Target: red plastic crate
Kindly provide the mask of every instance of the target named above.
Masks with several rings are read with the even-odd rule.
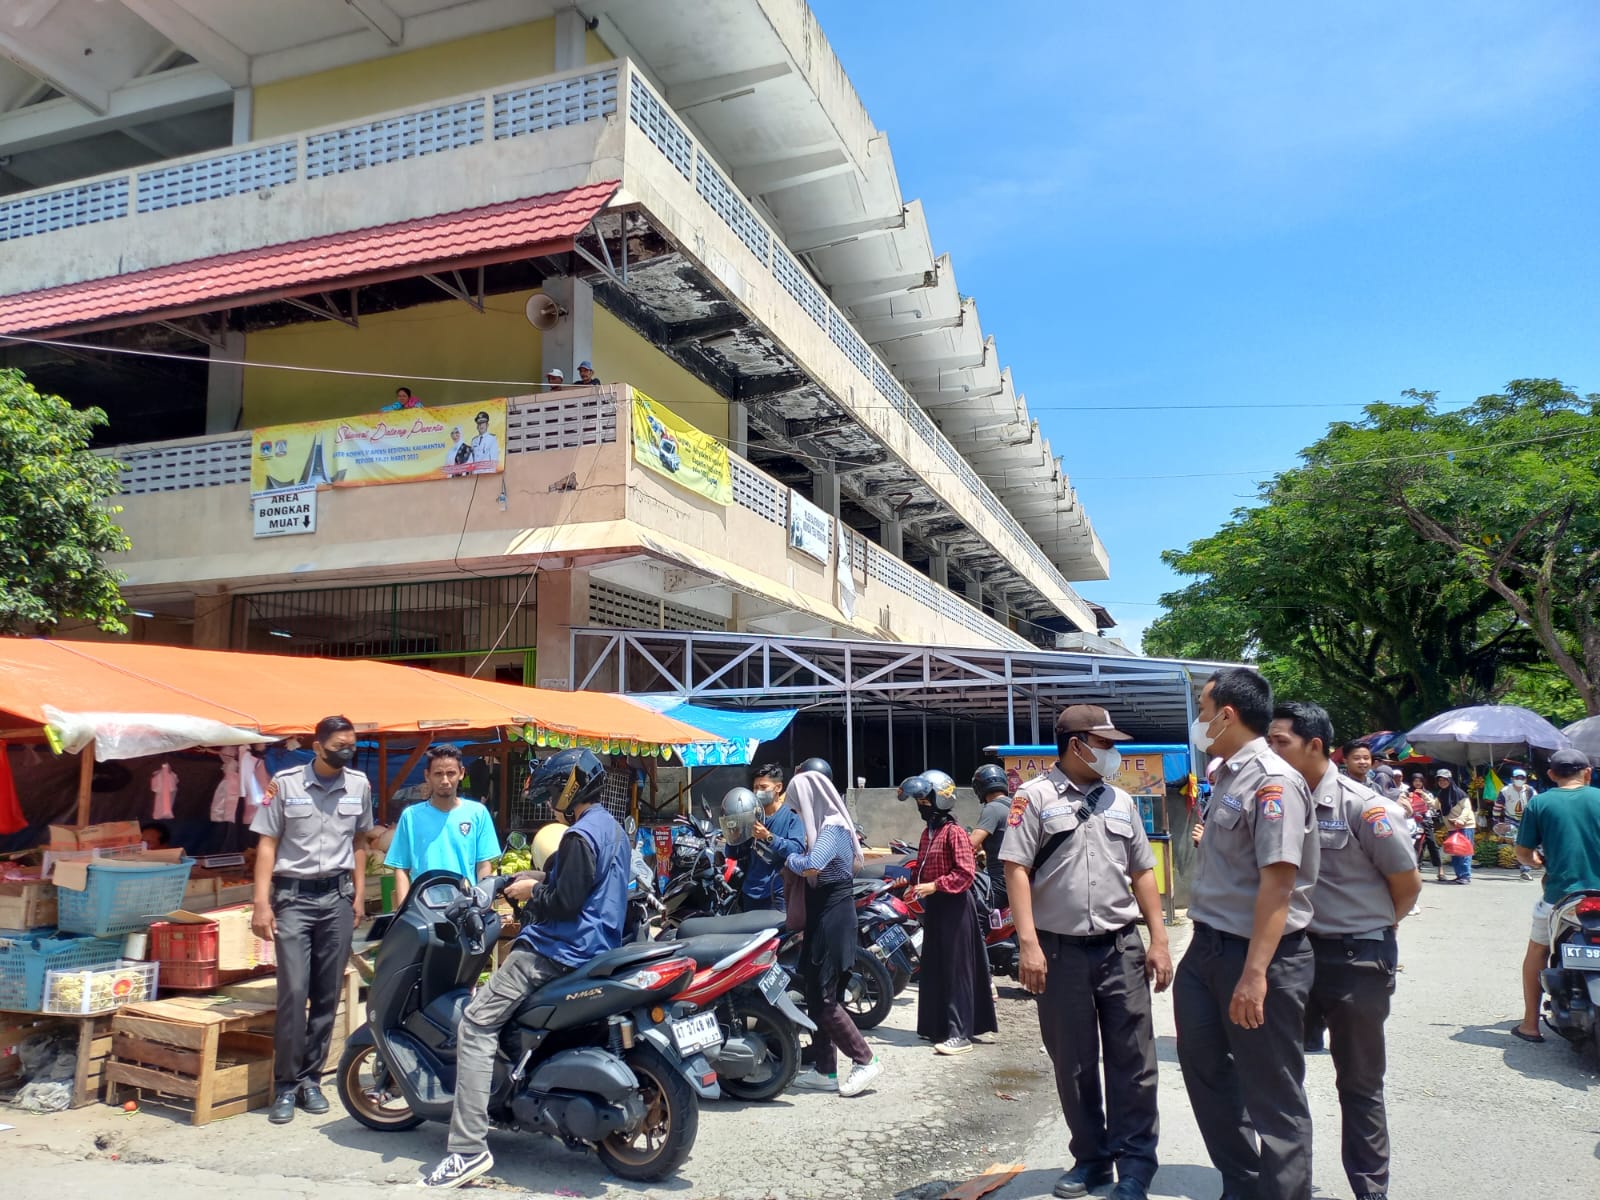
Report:
[[[194,924],[171,922],[158,922],[150,925],[147,958],[161,964],[160,982],[163,989],[184,990],[209,990],[219,985],[218,957],[219,931],[215,923]]]

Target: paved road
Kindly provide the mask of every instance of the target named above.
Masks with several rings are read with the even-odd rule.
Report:
[[[764,1105],[714,1104],[704,1108],[695,1152],[677,1181],[646,1190],[608,1177],[593,1157],[566,1151],[547,1139],[495,1134],[491,1142],[499,1161],[489,1189],[538,1196],[663,1196],[694,1200],[802,1200],[842,1197],[927,1197],[997,1161],[1024,1161],[1029,1169],[996,1195],[1001,1200],[1046,1196],[1063,1163],[1065,1140],[1029,999],[1003,988],[1001,1038],[960,1059],[940,1060],[914,1038],[914,991],[907,993],[874,1039],[888,1066],[877,1091],[852,1100],[807,1094]],[[1585,1200],[1600,1193],[1600,1085],[1593,1059],[1580,1060],[1565,1044],[1523,1045],[1507,1035],[1518,1004],[1516,975],[1535,886],[1491,870],[1469,888],[1426,884],[1421,915],[1402,927],[1402,976],[1390,1029],[1390,1108],[1396,1155],[1394,1195],[1472,1200],[1527,1194],[1546,1200]],[[258,1112],[195,1130],[151,1109],[130,1117],[101,1106],[50,1117],[0,1115],[19,1128],[0,1134],[0,1165],[7,1198],[114,1195],[120,1200],[363,1200],[392,1195],[442,1152],[444,1129],[430,1126],[398,1136],[370,1133],[338,1113],[277,1130]],[[1154,1195],[1210,1200],[1220,1191],[1191,1118],[1175,1060],[1170,1000],[1160,997],[1155,1008],[1162,1064],[1163,1160]],[[1349,1197],[1338,1159],[1336,1100],[1327,1056],[1310,1061],[1308,1084],[1317,1125],[1316,1170],[1320,1196]]]

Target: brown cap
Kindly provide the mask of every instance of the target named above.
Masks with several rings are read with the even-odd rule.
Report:
[[[1106,709],[1095,705],[1080,704],[1070,706],[1062,711],[1055,724],[1055,731],[1058,741],[1065,735],[1091,733],[1113,741],[1131,741],[1131,736],[1115,728]]]

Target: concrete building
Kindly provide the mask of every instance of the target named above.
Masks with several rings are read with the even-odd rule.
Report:
[[[890,150],[803,0],[291,0],[251,6],[194,0],[16,0],[0,24],[0,364],[22,368],[39,387],[110,413],[106,445],[125,465],[122,521],[134,545],[121,559],[136,637],[206,646],[413,660],[565,687],[589,675],[574,629],[605,627],[862,639],[977,647],[1091,646],[1110,619],[1077,596],[1071,581],[1106,578],[1108,555],[946,256],[935,253],[919,201],[902,196]],[[252,521],[253,429],[374,412],[404,384],[430,405],[508,398],[504,473],[320,491],[315,533],[258,539]],[[631,413],[641,393],[729,447],[732,503],[715,503],[642,466],[632,448]],[[820,555],[793,548],[790,511],[809,502],[825,513]],[[592,360],[604,385],[544,392],[538,381]]]

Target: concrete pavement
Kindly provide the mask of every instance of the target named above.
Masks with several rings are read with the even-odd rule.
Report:
[[[548,1139],[498,1133],[490,1140],[498,1162],[488,1189],[533,1196],[664,1196],[695,1200],[808,1200],[838,1197],[930,1197],[996,1161],[1025,1161],[1028,1170],[995,1195],[1001,1200],[1046,1196],[1064,1165],[1066,1140],[1046,1059],[1039,1052],[1033,1002],[1011,987],[1002,989],[1000,1038],[958,1059],[940,1059],[915,1038],[915,990],[902,997],[886,1025],[869,1037],[888,1065],[876,1091],[855,1099],[793,1093],[769,1105],[705,1105],[695,1151],[677,1179],[646,1189],[608,1177],[594,1156],[568,1151]],[[1585,1200],[1600,1193],[1600,1083],[1596,1063],[1554,1040],[1538,1047],[1509,1037],[1520,1006],[1517,973],[1537,885],[1518,881],[1515,872],[1483,871],[1469,888],[1425,883],[1422,914],[1401,926],[1401,977],[1390,1024],[1389,1103],[1396,1162],[1393,1195],[1471,1200],[1527,1195],[1547,1200]],[[196,1130],[150,1108],[131,1117],[102,1106],[42,1118],[0,1109],[0,1121],[19,1127],[0,1134],[0,1174],[6,1196],[25,1200],[102,1194],[124,1200],[364,1200],[393,1195],[443,1152],[444,1128],[430,1125],[405,1134],[372,1134],[342,1115],[338,1102],[329,1116],[275,1129],[259,1111]],[[1170,997],[1155,1001],[1161,1063],[1162,1163],[1152,1195],[1211,1200],[1221,1191],[1193,1121],[1176,1063]],[[1337,1106],[1330,1059],[1322,1054],[1309,1060],[1308,1085],[1316,1127],[1315,1168],[1319,1196],[1350,1197],[1339,1162]],[[1187,926],[1172,931],[1178,952],[1187,943]]]

